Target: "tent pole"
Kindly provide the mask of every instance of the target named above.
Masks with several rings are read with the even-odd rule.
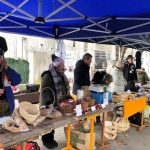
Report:
[[[54,37],[54,35],[40,30],[38,29],[32,28],[34,27],[30,27],[28,28],[39,32],[42,33],[46,34],[52,37]]]
[[[8,21],[16,24],[22,26],[26,28],[27,26],[23,24],[18,22],[11,19],[6,18],[4,19]]]
[[[68,21],[81,20],[84,18],[80,17],[75,17],[73,18],[67,18],[53,19],[47,19],[46,22],[55,22],[64,21]]]
[[[100,30],[96,30],[92,29],[81,28],[81,30],[89,31],[93,32],[102,33],[108,33],[110,32]]]
[[[33,21],[33,19],[27,17],[14,14],[10,13],[10,17],[11,16],[18,18],[25,19],[26,20]]]
[[[108,39],[101,41],[98,42],[98,44],[99,44],[113,40],[117,39],[117,37],[113,37],[115,38]]]
[[[9,29],[14,28],[26,28],[23,26],[0,26],[0,29],[8,29],[11,28]]]
[[[136,21],[134,20],[139,21],[150,21],[150,18],[143,18],[129,17],[116,17],[116,19],[121,20],[128,20],[126,21],[131,20]]]
[[[145,26],[150,24],[150,22],[145,22],[147,23],[144,23],[134,26],[120,30],[115,33],[122,33],[122,32],[134,29]]]
[[[128,41],[124,40],[123,40],[125,43],[130,44]],[[133,48],[137,49],[135,46],[131,45]]]
[[[19,8],[19,9],[14,5],[4,0],[1,1],[1,2],[14,9],[18,9],[16,10],[31,18],[32,18],[34,21],[35,17],[28,13]]]
[[[64,5],[60,7],[53,12],[46,16],[45,19],[46,20],[56,14],[64,9],[68,6],[76,1],[77,0],[70,0],[69,2],[65,3],[64,4]]]
[[[111,31],[103,26],[96,23],[96,22],[92,20],[87,18],[88,21],[103,29],[109,32],[111,32]],[[84,15],[72,7],[71,6],[67,6],[67,7],[82,17],[85,18],[85,15]],[[66,3],[62,0],[59,0],[59,3],[60,1],[63,5],[64,4]]]
[[[59,37],[60,37],[71,34],[75,32],[77,32],[81,30],[87,30],[85,29],[93,26],[96,24],[91,24],[92,25],[87,25],[87,26],[80,28],[82,29],[78,28],[80,29],[74,29],[76,30],[72,31],[59,35]],[[99,21],[97,24],[102,23],[111,19],[104,19],[106,20]],[[106,31],[102,31],[105,32],[106,34]],[[108,31],[107,33],[109,33]],[[90,29],[89,28],[89,30],[90,30]]]
[[[107,18],[109,19],[102,20],[98,22],[96,24],[100,24],[108,21],[112,19],[111,18]],[[90,25],[89,25],[83,28],[88,28],[96,25],[94,24],[96,23]]]
[[[139,44],[141,42],[136,42],[134,43],[130,43],[122,46],[126,47],[127,46]]]
[[[24,0],[21,4],[12,10],[11,13],[9,13],[5,15],[5,16],[0,19],[0,23],[2,21],[11,15],[12,12],[13,14],[15,12],[25,4],[30,0]]]

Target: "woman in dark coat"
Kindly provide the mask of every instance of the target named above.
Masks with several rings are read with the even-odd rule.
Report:
[[[76,96],[77,95],[77,91],[79,88],[80,90],[82,86],[89,86],[90,84],[90,76],[89,74],[90,66],[92,59],[92,55],[88,53],[87,53],[83,56],[82,60],[77,61],[76,66],[74,72],[74,79],[73,92]]]
[[[42,73],[41,78],[41,93],[40,106],[43,107],[48,107],[51,103],[52,105],[55,99],[55,103],[54,106],[57,107],[58,107],[60,101],[62,100],[71,98],[70,96],[70,92],[69,83],[67,78],[64,73],[65,69],[64,63],[63,59],[60,58],[54,55],[52,55],[52,64],[50,64],[49,68],[50,69]],[[57,142],[54,139],[54,129],[53,131],[47,134],[42,136],[42,141],[45,146],[49,149],[53,149],[58,146]]]

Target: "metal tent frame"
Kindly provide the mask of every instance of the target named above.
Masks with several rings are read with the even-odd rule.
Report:
[[[147,5],[147,12],[140,13],[132,12],[129,16],[129,14],[122,16],[120,14],[115,16],[103,16],[95,13],[95,17],[89,14],[93,14],[94,9],[91,5],[91,8],[88,14],[84,13],[85,9],[79,3],[84,4],[90,6],[90,3],[96,3],[101,4],[101,2],[96,2],[96,0],[90,1],[88,0],[87,2],[78,0],[56,0],[51,2],[50,0],[13,0],[15,1],[7,0],[0,0],[0,6],[1,10],[0,15],[0,31],[31,35],[35,36],[39,36],[48,38],[65,39],[72,40],[85,41],[102,44],[116,44],[121,46],[128,47],[137,48],[141,50],[150,50],[149,38],[144,38],[150,35],[149,26],[150,28],[150,15],[148,11],[148,8],[150,8],[150,2],[147,0],[147,3],[143,2],[134,2],[138,5]],[[50,5],[54,4],[56,7],[54,10],[46,11]],[[35,19],[42,19],[37,23]],[[33,8],[37,12],[33,14]],[[130,0],[127,0],[127,3],[130,4]],[[109,2],[114,2],[114,0],[109,1],[105,0]],[[97,9],[100,7],[95,5]],[[115,11],[110,10],[115,13]],[[116,1],[119,2],[119,0]],[[115,4],[112,5],[115,6]],[[105,12],[105,10],[102,11]]]

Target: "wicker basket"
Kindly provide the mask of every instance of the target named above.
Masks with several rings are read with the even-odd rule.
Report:
[[[60,110],[62,113],[67,115],[68,113],[68,115],[74,113],[74,109],[73,106],[70,105],[68,106],[68,105],[61,108],[60,109]]]
[[[28,102],[21,102],[19,106],[19,112],[20,114],[25,120],[28,124],[32,124],[38,117],[40,114],[39,108],[33,104],[32,104]]]
[[[129,130],[130,126],[130,121],[129,123],[128,119],[121,118],[118,122],[113,122],[113,126],[114,124],[117,128],[118,133],[127,132],[125,131]]]
[[[110,140],[114,140],[116,138],[117,134],[117,129],[116,125],[112,125],[114,126],[105,126],[104,131],[104,135],[106,139]]]

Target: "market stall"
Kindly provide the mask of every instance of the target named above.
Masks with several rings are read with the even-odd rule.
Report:
[[[105,116],[107,111],[110,111],[116,106],[112,104],[108,105],[106,106],[106,107],[99,110],[94,111],[78,117],[74,116],[64,116],[54,119],[47,119],[39,124],[39,125],[35,127],[31,126],[29,126],[30,131],[23,133],[19,133],[15,134],[10,132],[4,131],[5,132],[1,133],[0,140],[0,148],[3,149],[10,147],[15,147],[13,146],[19,144],[23,143],[22,144],[26,142],[35,140],[35,139],[39,138],[40,135],[44,135],[44,134],[48,133],[54,129],[61,127],[66,126],[69,124],[69,128],[70,128],[70,124],[77,122],[81,119],[89,118],[90,119],[92,123],[91,124],[91,133],[90,131],[91,137],[90,150],[92,150],[91,145],[94,143],[92,143],[94,127],[94,118],[101,113],[104,113]],[[68,138],[66,150],[71,150],[70,139]],[[104,146],[104,136],[102,131],[102,137],[101,146]],[[70,137],[70,130],[68,130],[68,137]],[[104,127],[104,124],[103,125]]]

